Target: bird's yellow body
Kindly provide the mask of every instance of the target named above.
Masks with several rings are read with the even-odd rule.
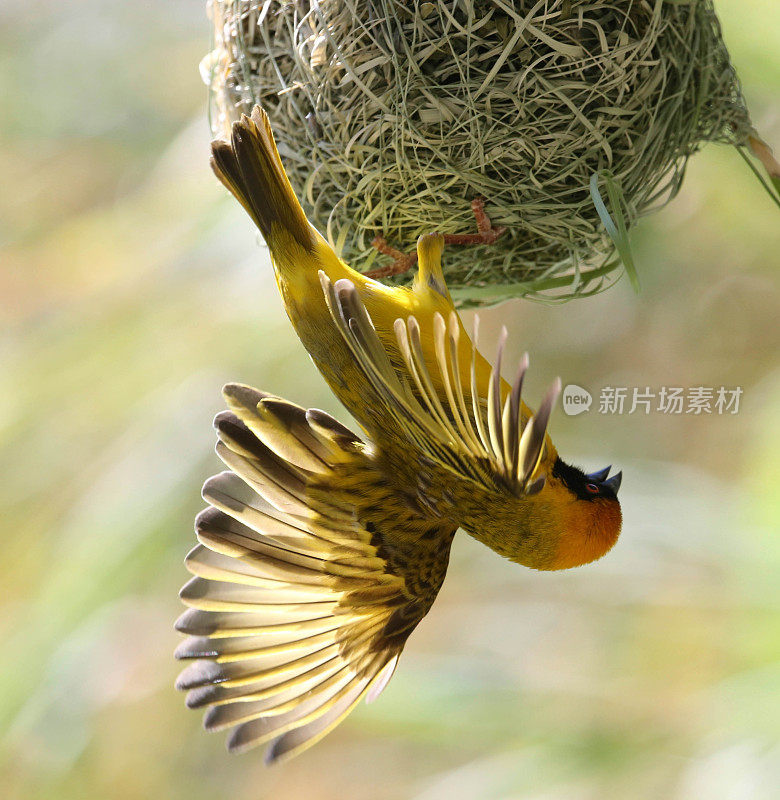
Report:
[[[322,270],[332,283],[342,279],[350,280],[357,289],[382,343],[392,353],[397,347],[393,326],[396,319],[414,316],[423,328],[429,329],[436,312],[446,318],[454,309],[441,272],[442,240],[435,235],[422,238],[418,248],[418,272],[412,287],[390,287],[356,272],[337,256],[325,239],[315,229],[310,230],[314,246],[309,252],[286,235],[283,227],[271,232],[271,241],[275,242],[271,253],[279,290],[289,317],[301,341],[339,399],[362,424],[364,411],[362,398],[364,378],[357,374],[352,356],[330,319],[330,313],[324,299],[318,272]],[[461,334],[461,382],[468,385],[471,342],[458,317]],[[491,373],[491,366],[478,352],[477,357],[477,376],[480,387],[486,387]],[[433,339],[422,338],[422,346],[428,360],[434,361]],[[529,408],[522,404],[524,420],[530,416]],[[437,380],[437,389],[443,392],[443,388]]]
[[[224,389],[230,411],[217,417],[218,453],[231,471],[208,480],[203,493],[210,506],[197,520],[199,544],[187,561],[195,577],[181,595],[190,608],[178,627],[192,636],[178,652],[182,658],[203,658],[181,674],[180,687],[189,690],[188,704],[208,707],[207,728],[235,727],[230,746],[238,750],[273,739],[269,759],[293,756],[329,731],[366,694],[377,694],[390,677],[409,633],[429,610],[444,578],[452,538],[458,526],[505,557],[532,568],[550,570],[572,567],[600,558],[614,543],[620,531],[619,476],[607,480],[607,470],[588,476],[561,460],[545,429],[558,391],[550,391],[535,415],[520,399],[525,364],[512,385],[500,379],[502,340],[494,366],[481,356],[455,311],[441,271],[443,238],[434,232],[418,241],[418,274],[410,289],[389,287],[351,270],[308,222],[287,180],[265,115],[258,109],[235,125],[231,142],[214,142],[214,172],[249,212],[269,245],[279,290],[295,331],[333,391],[361,425],[369,441],[364,442],[321,412],[303,409],[243,385]]]

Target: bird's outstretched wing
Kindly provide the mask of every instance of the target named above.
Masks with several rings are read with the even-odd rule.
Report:
[[[234,729],[228,741],[230,750],[242,750],[271,740],[267,761],[293,756],[323,737],[365,696],[376,696],[389,680],[408,635],[428,610],[444,577],[454,529],[424,518],[396,497],[373,465],[369,449],[354,434],[320,410],[307,410],[245,386],[229,384],[223,392],[231,410],[216,416],[219,439],[216,451],[230,469],[206,481],[202,494],[210,505],[195,521],[199,542],[185,562],[193,576],[180,594],[188,609],[177,622],[177,629],[190,635],[177,650],[177,657],[196,660],[182,671],[176,686],[188,692],[187,703],[192,708],[206,708],[206,729]]]
[[[477,382],[476,320],[468,365],[461,364],[460,327],[454,310],[446,321],[440,313],[434,314],[432,329],[422,332],[415,316],[396,319],[394,328],[403,368],[394,366],[354,285],[347,278],[332,283],[322,271],[320,277],[331,315],[353,355],[386,411],[398,426],[393,435],[408,436],[416,450],[465,479],[475,481],[489,488],[501,487],[518,495],[536,493],[542,489],[547,478],[537,470],[545,455],[545,434],[550,415],[560,390],[560,381],[556,380],[544,398],[537,413],[523,424],[521,412],[521,395],[527,357],[521,361],[514,383],[502,402],[501,362],[507,331],[502,332],[486,395],[481,396]],[[425,359],[423,338],[434,341],[435,358],[431,364]],[[467,386],[463,385],[464,370],[471,377]]]

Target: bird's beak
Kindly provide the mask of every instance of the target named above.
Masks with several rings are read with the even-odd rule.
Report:
[[[589,482],[596,483],[602,483],[607,477],[611,468],[611,464],[604,469],[585,475]]]
[[[621,485],[622,479],[622,470],[610,478],[602,483],[603,486],[610,489],[616,496]]]

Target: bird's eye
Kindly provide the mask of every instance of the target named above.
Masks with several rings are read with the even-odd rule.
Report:
[[[598,494],[599,490],[598,486],[592,483],[589,483],[586,485],[586,489],[589,493],[594,494]]]

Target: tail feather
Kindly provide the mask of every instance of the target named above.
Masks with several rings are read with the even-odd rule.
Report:
[[[237,199],[253,219],[268,244],[272,246],[276,230],[283,228],[303,250],[312,251],[315,241],[314,234],[287,177],[278,152],[267,115],[260,107],[256,105],[250,118],[244,115],[232,127],[231,141],[215,140],[212,144],[212,168],[219,179]]]

